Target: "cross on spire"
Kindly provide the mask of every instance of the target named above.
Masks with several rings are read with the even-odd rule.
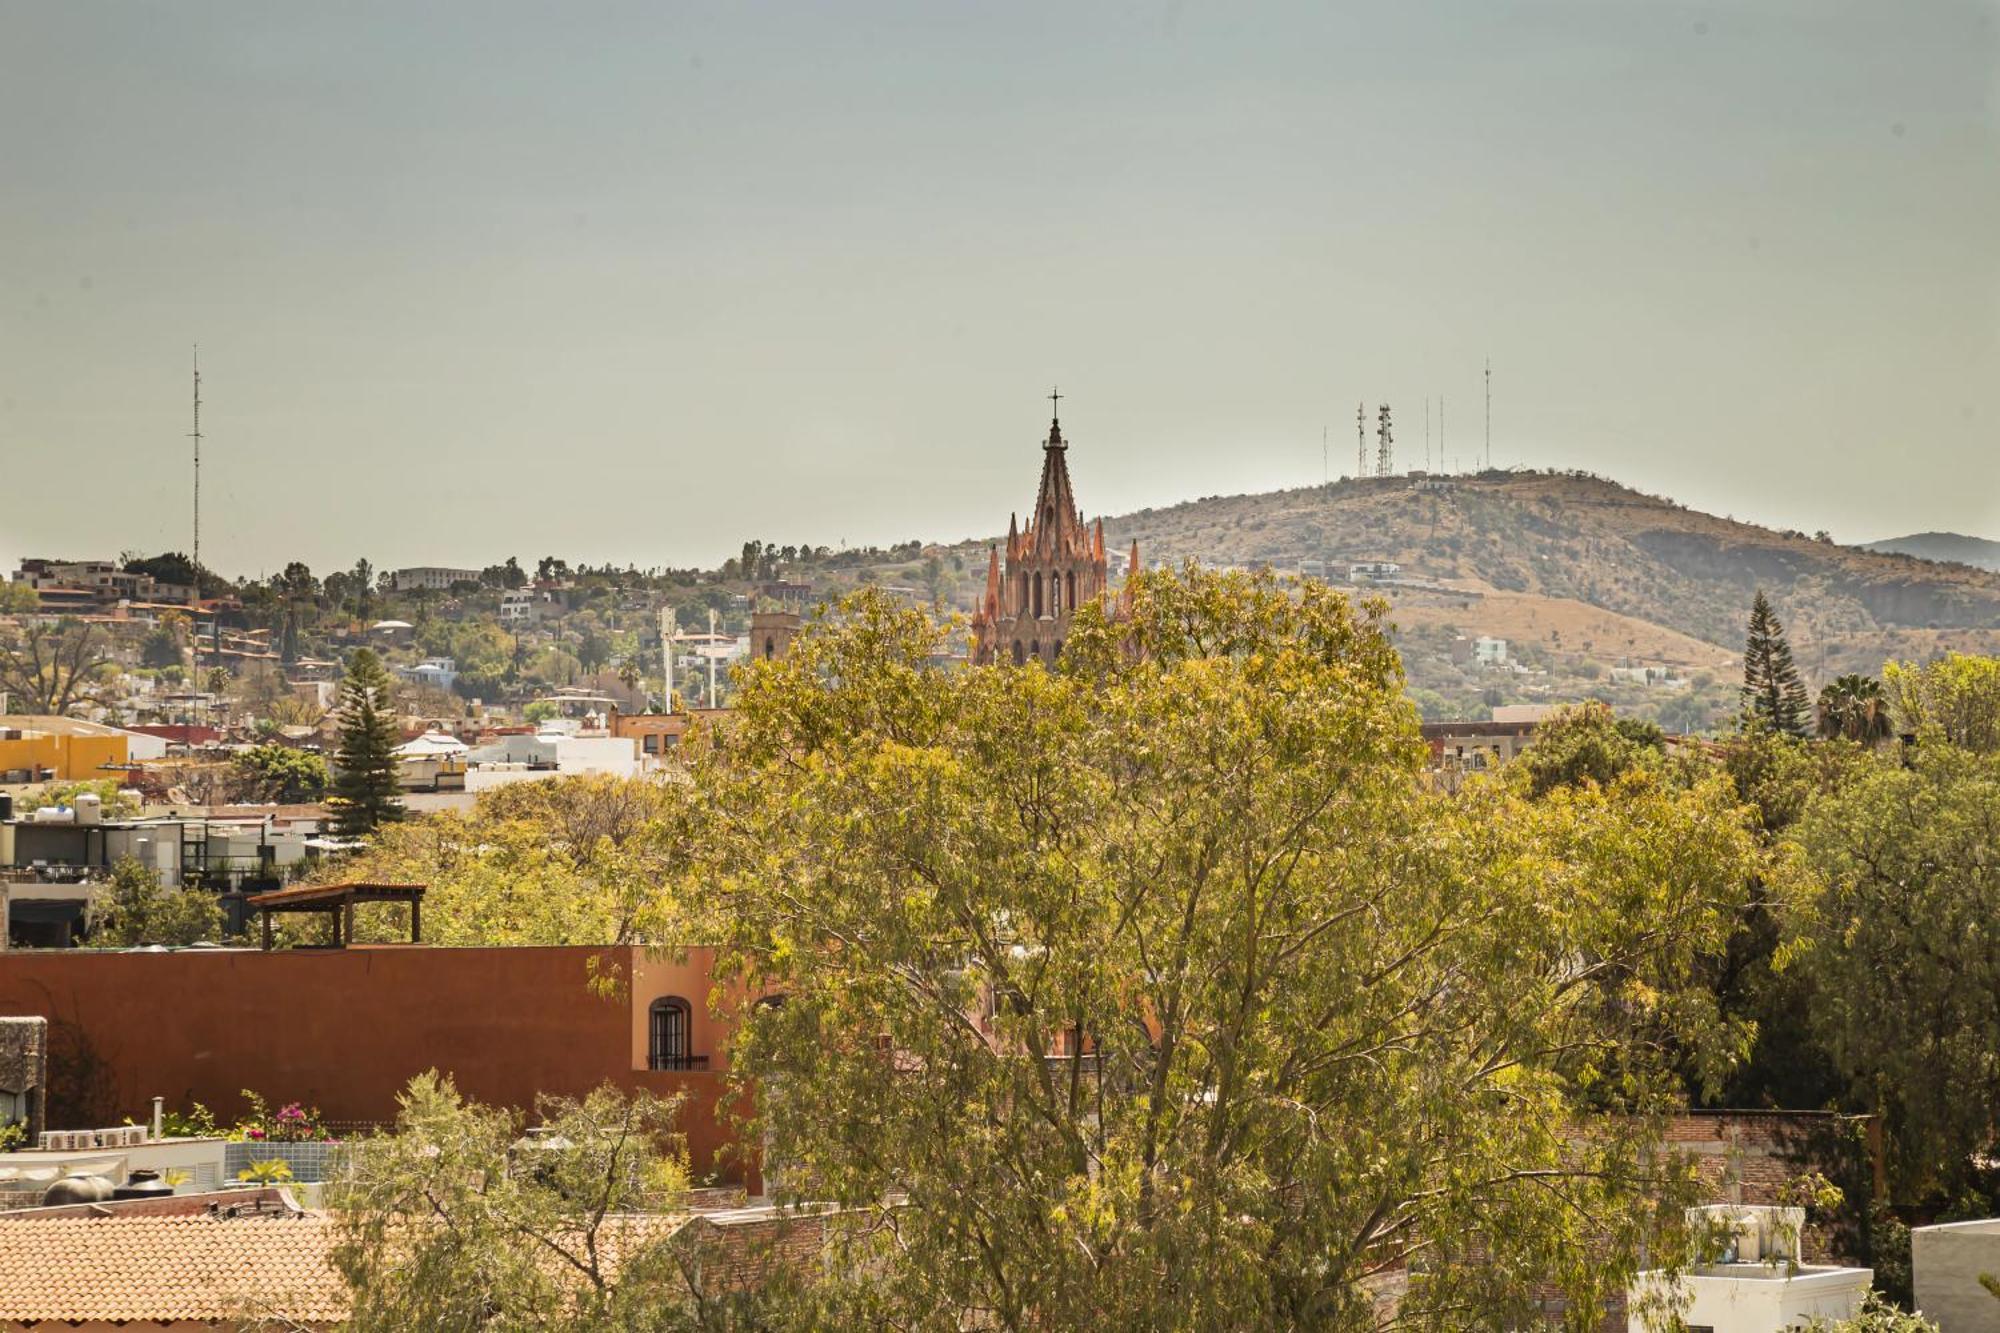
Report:
[[[1063,395],[1061,395],[1058,388],[1052,386],[1052,390],[1049,396],[1052,403],[1052,420],[1059,420],[1059,402]]]

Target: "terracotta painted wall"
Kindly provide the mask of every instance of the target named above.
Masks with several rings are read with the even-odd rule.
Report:
[[[275,1105],[299,1099],[341,1120],[391,1120],[397,1092],[411,1076],[433,1067],[451,1074],[464,1095],[485,1102],[530,1108],[538,1091],[579,1097],[605,1081],[662,1095],[686,1092],[681,1118],[695,1171],[743,1181],[745,1165],[722,1152],[731,1136],[716,1114],[726,1063],[726,1033],[707,1015],[709,953],[698,949],[682,960],[654,960],[635,949],[364,947],[339,951],[202,951],[156,954],[57,951],[0,953],[0,1014],[43,1015],[51,1020],[51,1128],[77,1128],[147,1117],[154,1094],[175,1106],[199,1100],[226,1118],[241,1110],[240,1089],[253,1089]],[[644,1010],[658,994],[682,994],[695,1005],[694,1049],[712,1055],[708,1072],[647,1072]],[[628,979],[624,994],[607,1000],[590,989],[592,958],[600,971]]]

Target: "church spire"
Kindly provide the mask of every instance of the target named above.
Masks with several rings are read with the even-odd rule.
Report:
[[[1059,404],[1062,397],[1058,388],[1053,386],[1049,397],[1052,404],[1052,416],[1050,433],[1044,447],[1049,449],[1066,448],[1060,433],[1059,412]]]

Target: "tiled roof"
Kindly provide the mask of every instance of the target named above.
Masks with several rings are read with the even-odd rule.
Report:
[[[139,1322],[184,1320],[217,1321],[262,1317],[303,1324],[337,1324],[346,1314],[345,1288],[327,1260],[334,1236],[324,1216],[310,1215],[224,1219],[201,1216],[58,1218],[10,1221],[0,1226],[0,1321]]]

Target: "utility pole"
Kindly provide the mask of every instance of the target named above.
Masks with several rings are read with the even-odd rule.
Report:
[[[1387,403],[1380,405],[1378,411],[1378,438],[1377,477],[1388,478],[1392,473],[1393,460],[1391,420],[1391,409]]]
[[[191,596],[191,607],[198,615],[199,607],[200,549],[200,451],[202,436],[200,421],[201,401],[198,344],[194,344],[193,362],[193,429],[189,436],[193,442],[193,588]]]
[[[659,629],[663,660],[663,680],[664,684],[662,712],[673,713],[674,675],[674,655],[673,640],[677,630],[676,615],[672,606],[662,607],[660,614]]]
[[[707,703],[709,707],[714,708],[719,706],[716,693],[717,685],[717,664],[715,639],[717,632],[717,612],[711,605],[709,613],[708,672],[708,692]]]

